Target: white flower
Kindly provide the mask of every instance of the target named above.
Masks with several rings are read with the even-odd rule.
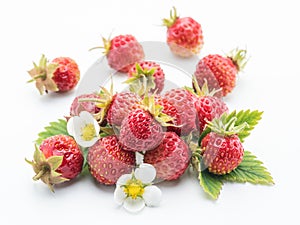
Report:
[[[114,194],[114,198],[117,204],[122,205],[127,211],[132,212],[137,212],[141,210],[146,206],[158,206],[162,198],[162,194],[161,190],[157,187],[153,186],[151,182],[155,179],[156,171],[154,167],[150,164],[142,163],[135,170],[132,174],[125,174],[120,177],[117,182],[116,187]]]
[[[83,112],[80,112],[79,116],[75,116],[70,118],[67,124],[67,129],[69,134],[74,137],[75,140],[80,146],[85,147],[89,147],[96,143],[96,142],[99,138],[99,135],[100,127],[97,122],[94,118],[90,113],[86,111],[81,111]]]

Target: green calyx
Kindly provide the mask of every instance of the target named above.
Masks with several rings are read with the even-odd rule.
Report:
[[[207,123],[207,127],[211,129],[211,131],[212,131],[218,134],[226,136],[230,136],[235,134],[240,135],[238,134],[245,130],[244,129],[248,128],[249,126],[247,122],[242,123],[238,125],[236,125],[237,117],[228,117],[228,113],[225,112],[218,118],[213,119],[212,121]]]
[[[55,171],[59,168],[63,160],[63,156],[52,156],[48,158],[46,158],[44,154],[40,151],[36,145],[35,146],[34,158],[32,162],[26,159],[24,160],[32,166],[34,171],[36,174],[33,178],[33,180],[38,181],[36,180],[41,180],[46,184],[47,184],[49,188],[53,193],[54,191],[53,185],[57,184],[62,183],[69,180],[61,176],[61,174]]]
[[[103,54],[106,55],[108,54],[111,46],[111,42],[110,38],[106,39],[107,38],[102,37],[103,46],[100,46],[94,47],[88,50],[91,51],[97,49],[104,49]]]
[[[173,123],[172,125],[173,117],[169,116],[161,111],[163,111],[163,106],[160,105],[155,103],[155,99],[154,95],[149,95],[151,96],[145,96],[142,101],[141,103],[141,107],[149,112],[162,126],[175,126]]]
[[[38,65],[34,62],[33,61],[34,68],[29,71],[28,72],[32,79],[28,81],[28,83],[36,81],[36,86],[39,91],[41,95],[45,92],[52,91],[58,91],[58,88],[56,84],[52,78],[53,77],[53,73],[55,72],[59,65],[57,64],[52,63],[48,64],[48,60],[47,59],[43,54]]]
[[[214,95],[222,90],[221,88],[216,90],[214,89],[210,91],[208,85],[207,81],[208,80],[204,79],[204,83],[202,87],[200,87],[197,80],[195,76],[193,76],[192,79],[194,90],[188,87],[184,88],[187,90],[191,92],[197,96],[197,97],[210,96],[216,96]]]
[[[170,11],[170,18],[164,18],[163,21],[163,25],[168,27],[168,28],[172,26],[179,17],[177,14],[177,11],[175,7],[173,7]]]
[[[247,50],[243,49],[236,48],[232,50],[226,55],[233,61],[233,62],[236,66],[238,70],[238,71],[242,71],[245,67],[249,59],[247,55]]]
[[[124,82],[124,83],[129,84],[129,88],[131,92],[138,94],[139,96],[143,96],[148,93],[150,92],[150,90],[154,89],[156,85],[154,79],[155,81],[154,75],[156,71],[157,68],[156,67],[150,68],[142,68],[139,63],[137,63],[135,64],[136,68],[136,72],[132,74],[132,77],[131,77]]]

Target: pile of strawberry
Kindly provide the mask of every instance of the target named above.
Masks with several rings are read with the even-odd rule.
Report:
[[[53,191],[55,185],[75,178],[88,168],[89,173],[100,183],[106,185],[115,185],[121,175],[131,173],[137,165],[137,156],[141,157],[144,163],[152,164],[156,170],[156,181],[170,181],[178,179],[188,170],[189,166],[195,170],[201,186],[212,198],[217,199],[224,182],[228,181],[272,184],[273,180],[270,174],[255,157],[248,151],[244,150],[244,141],[261,118],[262,112],[255,110],[230,111],[223,98],[235,88],[237,73],[243,69],[247,61],[245,50],[236,49],[226,56],[211,54],[201,58],[195,67],[195,71],[191,78],[190,86],[165,90],[165,74],[161,65],[157,62],[145,60],[145,54],[141,45],[133,35],[119,35],[110,40],[103,39],[106,58],[109,66],[119,72],[125,74],[128,91],[114,92],[113,87],[109,90],[102,86],[98,93],[87,93],[76,97],[70,107],[70,115],[47,126],[36,141],[36,146],[33,160],[27,162],[31,164],[36,174],[33,180],[42,180]],[[34,68],[29,73],[41,94],[45,91],[67,91],[73,89],[79,80],[79,69],[74,60],[62,57],[54,60],[49,64],[43,55],[39,65],[34,64]],[[167,27],[167,43],[173,53],[181,57],[189,57],[199,53],[204,44],[201,25],[190,17],[179,18],[174,7],[168,19],[163,19],[164,23]],[[68,131],[67,122],[70,118],[82,116],[82,112],[91,114],[100,128],[96,135],[97,141],[90,146],[79,145]],[[95,130],[87,128],[88,133]]]

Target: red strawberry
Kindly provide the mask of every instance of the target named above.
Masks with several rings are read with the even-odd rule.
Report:
[[[122,150],[116,136],[112,135],[99,139],[93,146],[89,148],[87,159],[90,171],[92,176],[99,182],[108,185],[112,185],[116,183],[118,179],[121,175],[131,173],[134,167],[135,163],[135,156],[134,152],[126,151]]]
[[[153,150],[146,152],[144,158],[144,162],[151,164],[156,168],[157,174],[157,179],[168,180],[173,180],[177,179],[184,173],[188,166],[190,161],[191,153],[187,145],[176,133],[172,132],[166,132],[163,139],[161,143],[158,147]]]
[[[72,103],[70,109],[70,115],[73,116],[79,116],[80,112],[82,111],[86,111],[92,114],[96,114],[99,113],[100,110],[101,109],[96,106],[95,101],[85,101],[88,99],[98,99],[100,98],[99,95],[95,94],[83,94],[76,97],[75,98]]]
[[[172,131],[179,135],[180,135],[181,129],[179,126],[182,124],[181,120],[180,115],[177,110],[175,106],[169,102],[166,98],[158,95],[156,95],[155,98],[155,103],[163,107],[161,112],[169,116],[174,119],[170,122],[170,123],[176,126],[167,126],[167,131]]]
[[[181,18],[177,16],[176,8],[173,8],[170,13],[170,19],[163,19],[163,24],[168,27],[167,34],[167,43],[170,47],[171,51],[177,55],[184,57],[189,57],[195,54],[198,54],[204,43],[203,38],[201,25],[191,17],[185,17]]]
[[[219,98],[212,96],[205,96],[198,98],[198,99],[195,103],[195,107],[197,111],[198,115],[200,132],[201,133],[204,129],[207,123],[207,122],[211,121],[215,118],[220,117],[224,112],[228,112],[228,108],[226,104]]]
[[[233,170],[242,162],[244,151],[243,147],[237,135],[225,136],[212,132],[205,136],[201,143],[201,146],[204,152],[203,155],[203,159],[204,165],[208,168],[209,172],[220,175],[224,174],[229,173]]]
[[[207,82],[204,82],[203,86],[200,88],[197,81],[195,77],[193,77],[193,84],[194,90],[197,92],[191,92],[191,93],[194,97],[194,105],[196,110],[198,114],[198,117],[200,133],[202,133],[205,128],[206,124],[214,119],[220,117],[224,112],[228,112],[228,108],[224,101],[223,102],[221,98],[219,98],[214,95],[218,93],[219,90],[210,92],[208,87]]]
[[[180,130],[180,135],[186,136],[190,134],[192,132],[197,130],[197,126],[196,124],[197,118],[197,114],[196,110],[194,106],[194,98],[189,91],[179,88],[175,88],[177,89],[172,89],[166,92],[163,96],[165,98],[173,105],[174,105],[177,111],[180,116],[181,123]]]
[[[94,99],[96,103],[96,106],[101,109],[100,116],[100,121],[102,121],[106,118],[108,123],[111,125],[116,126],[121,126],[121,124],[123,120],[128,114],[132,109],[136,108],[136,105],[138,105],[141,99],[140,98],[137,94],[130,92],[124,92],[113,94],[113,88],[112,85],[109,91],[106,88],[102,87],[100,92],[99,95],[99,99]]]
[[[104,54],[106,55],[108,62],[109,66],[117,71],[127,73],[128,71],[134,63],[141,61],[144,59],[144,53],[143,49],[141,45],[136,39],[134,36],[130,35],[119,35],[110,40],[103,38],[104,47],[97,47],[90,49],[103,48],[104,48]]]
[[[38,65],[34,63],[34,68],[29,71],[28,72],[32,78],[29,82],[36,81],[36,87],[42,95],[44,91],[48,94],[48,91],[63,92],[69,91],[75,88],[80,79],[80,72],[77,63],[72,59],[68,57],[60,57],[53,59],[51,63],[49,63],[43,54]]]
[[[245,122],[239,125],[235,125],[237,118],[235,117],[230,118],[226,112],[221,117],[213,119],[210,123],[209,121],[207,126],[211,129],[211,132],[206,135],[202,140],[200,144],[202,151],[202,158],[204,165],[208,168],[209,172],[219,175],[229,173],[233,170],[242,162],[244,153],[244,149],[238,135],[249,125]]]
[[[143,109],[139,108],[130,112],[126,118],[123,121],[121,126],[119,139],[121,144],[126,148],[124,149],[130,149],[134,151],[146,151],[151,150],[158,146],[163,138],[163,129],[159,122],[158,123],[149,112]]]
[[[164,87],[165,75],[161,67],[158,63],[150,61],[144,61],[142,62],[137,63],[133,66],[132,66],[128,72],[128,75],[129,79],[125,82],[129,84],[130,84],[130,90],[133,92],[137,93],[141,96],[147,93],[153,93],[160,94]],[[146,87],[145,88],[144,83],[146,83]]]
[[[49,187],[53,192],[53,185],[61,183],[74,178],[81,173],[82,168],[84,159],[81,151],[79,147],[73,138],[69,136],[65,135],[57,135],[50,137],[46,138],[40,145],[39,150],[36,146],[36,150],[34,154],[34,161],[25,160],[32,165],[34,170],[36,174],[33,179],[36,180],[40,179],[49,186]]]
[[[205,80],[207,80],[210,91],[212,89],[217,89],[222,88],[222,95],[225,96],[233,90],[236,85],[236,77],[239,71],[241,71],[245,66],[247,62],[246,55],[246,50],[235,49],[229,53],[226,57],[216,54],[212,54],[208,55],[200,60],[196,66],[196,70],[194,74],[200,86],[202,86]]]

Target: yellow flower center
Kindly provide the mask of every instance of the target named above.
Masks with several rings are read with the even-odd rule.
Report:
[[[144,186],[140,180],[134,179],[129,179],[124,186],[124,193],[128,195],[127,196],[131,197],[132,199],[136,199],[137,197],[141,197],[143,195],[144,191]]]
[[[96,138],[96,131],[94,125],[90,123],[91,124],[86,124],[81,130],[81,136],[84,141],[91,141],[95,136]]]

